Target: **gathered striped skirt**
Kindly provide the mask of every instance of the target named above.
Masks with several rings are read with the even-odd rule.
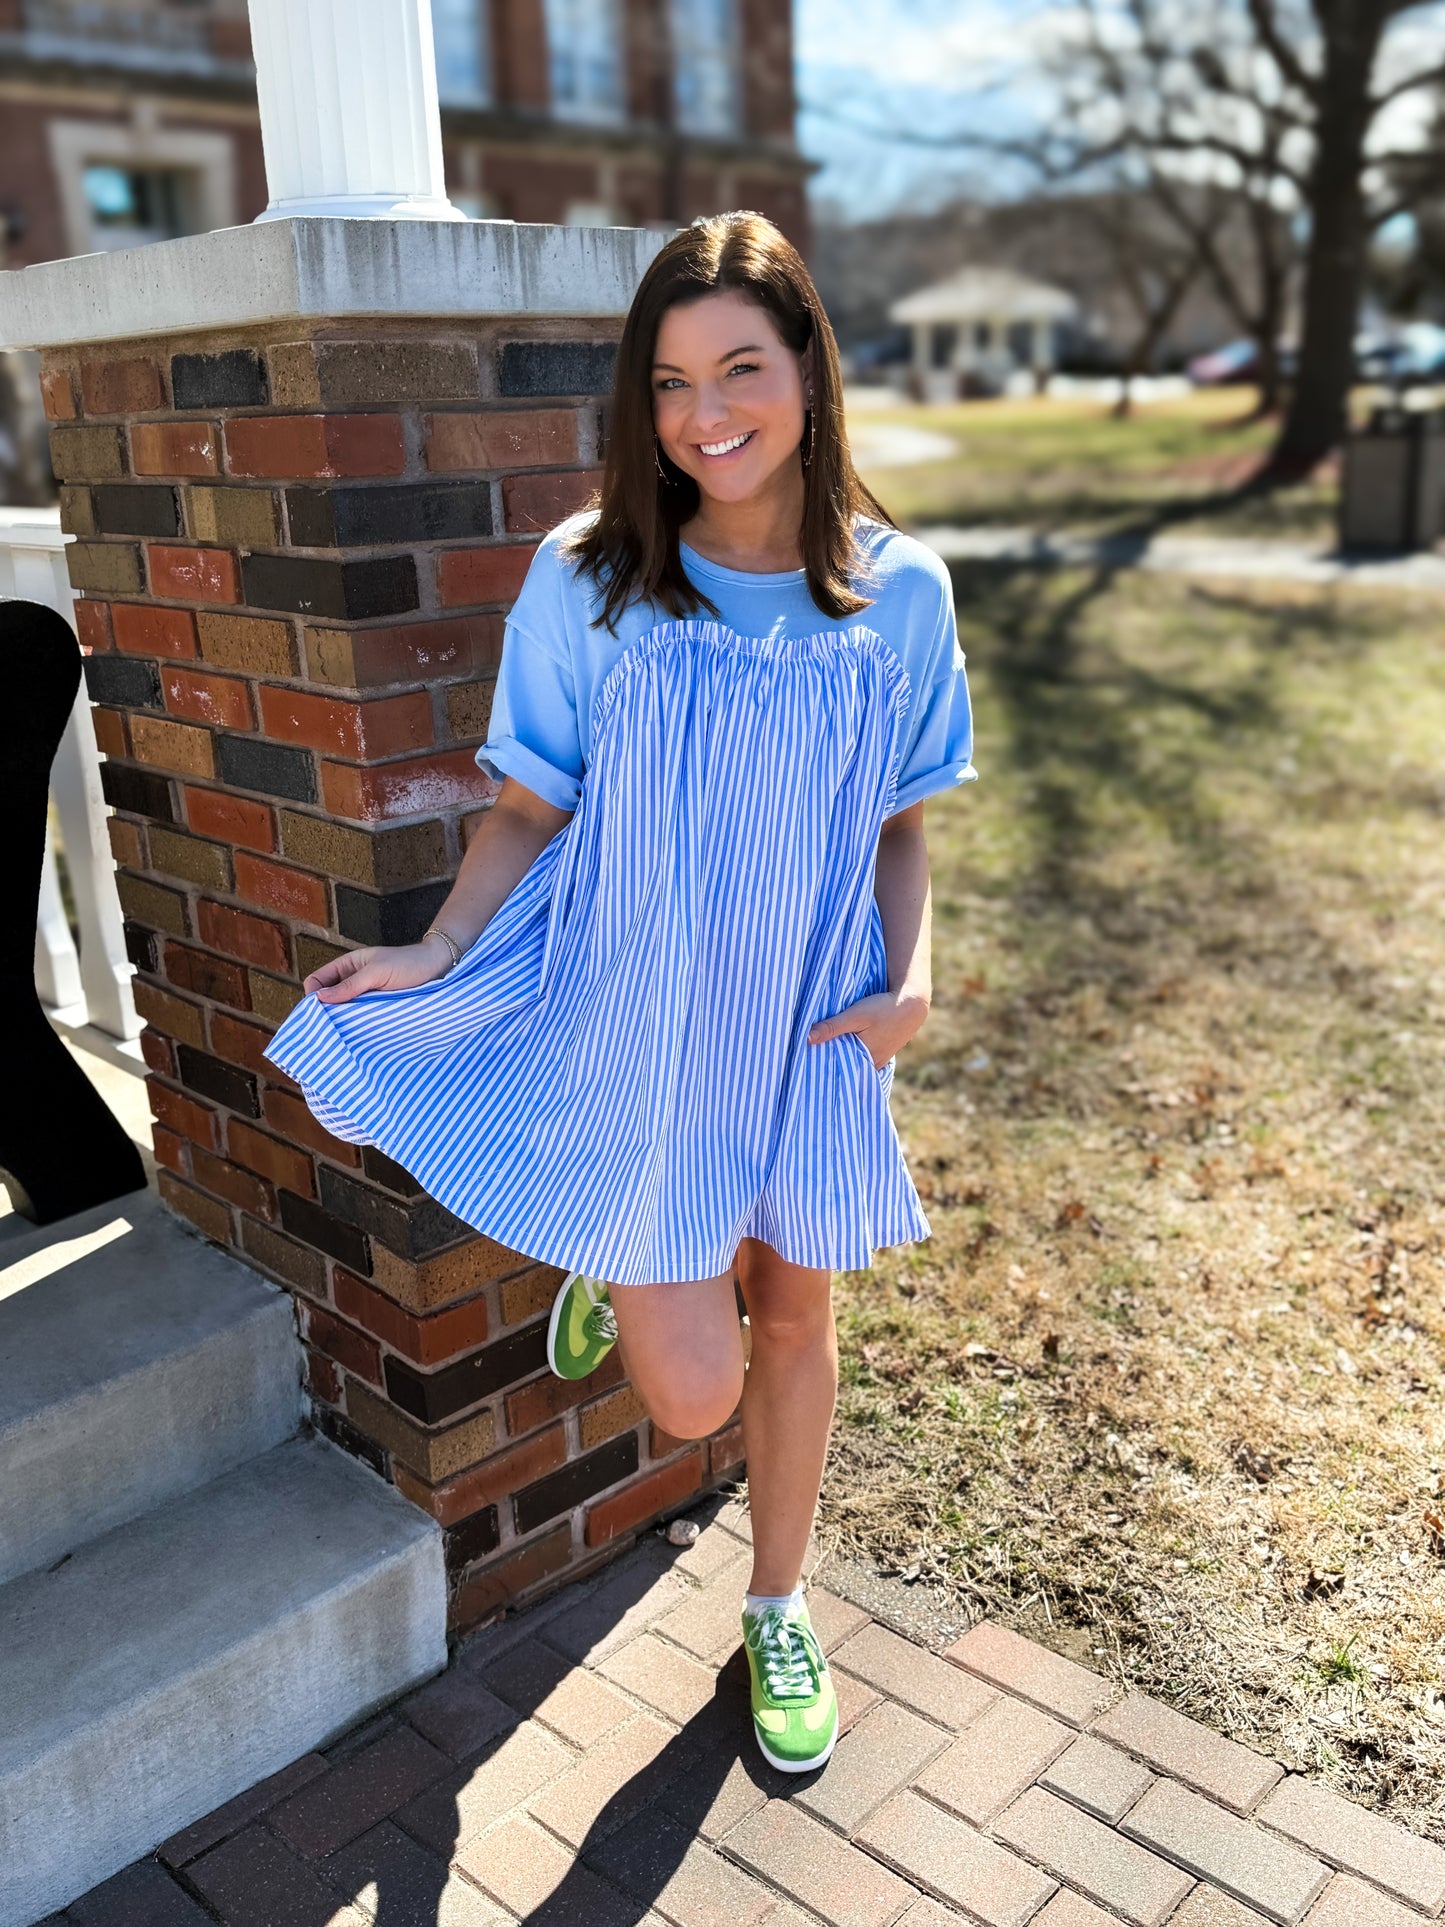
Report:
[[[577,805],[455,967],[433,983],[327,1005],[308,993],[280,1025],[264,1054],[295,1080],[315,1118],[339,1139],[378,1147],[460,1220],[527,1257],[622,1285],[702,1279],[731,1270],[740,1237],[754,1236],[799,1265],[849,1270],[869,1267],[876,1249],[931,1235],[890,1115],[893,1060],[878,1070],[857,1033],[809,1044],[813,1024],[888,984],[883,929],[872,883],[879,830],[893,803],[908,682],[896,654],[860,625],[801,637],[742,637],[716,621],[661,623],[618,656],[594,698],[592,750]]]

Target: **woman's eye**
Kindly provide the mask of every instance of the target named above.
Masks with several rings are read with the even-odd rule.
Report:
[[[736,363],[728,371],[730,376],[736,374],[757,372],[757,364],[745,363]]]
[[[658,391],[667,391],[677,386],[685,385],[680,377],[664,377],[657,384]]]

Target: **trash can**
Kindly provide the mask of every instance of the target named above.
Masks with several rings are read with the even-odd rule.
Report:
[[[1346,436],[1339,510],[1339,547],[1344,552],[1378,551],[1401,552],[1430,547],[1445,531],[1445,411],[1413,409],[1392,404],[1375,407],[1366,426]]]

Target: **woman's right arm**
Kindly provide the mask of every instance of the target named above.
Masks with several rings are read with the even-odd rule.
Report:
[[[450,935],[461,952],[468,950],[547,844],[569,822],[573,812],[556,807],[508,775],[494,803],[484,815],[462,859],[453,888],[432,922]],[[449,947],[434,933],[416,944],[401,946],[365,946],[329,961],[304,978],[303,991],[316,993],[319,1002],[335,1005],[369,991],[415,987],[443,976],[453,966]]]

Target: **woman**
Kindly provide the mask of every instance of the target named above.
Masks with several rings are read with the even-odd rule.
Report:
[[[837,1390],[831,1271],[869,1267],[874,1249],[930,1235],[888,1112],[894,1058],[930,1008],[930,890],[922,800],[972,777],[970,708],[946,569],[898,530],[856,476],[845,442],[837,345],[803,261],[777,229],[756,213],[699,220],[664,246],[637,290],[620,345],[601,503],[544,538],[509,618],[482,765],[502,783],[435,922],[415,945],[361,948],[318,969],[266,1054],[296,1078],[318,1118],[341,1137],[378,1144],[460,1217],[513,1249],[568,1270],[548,1327],[552,1369],[580,1378],[615,1344],[655,1423],[678,1438],[705,1437],[741,1406],[755,1556],[742,1612],[758,1745],[784,1771],[818,1768],[836,1743],[837,1703],[800,1587]],[[747,1306],[752,1348],[746,1366],[733,1278]]]

